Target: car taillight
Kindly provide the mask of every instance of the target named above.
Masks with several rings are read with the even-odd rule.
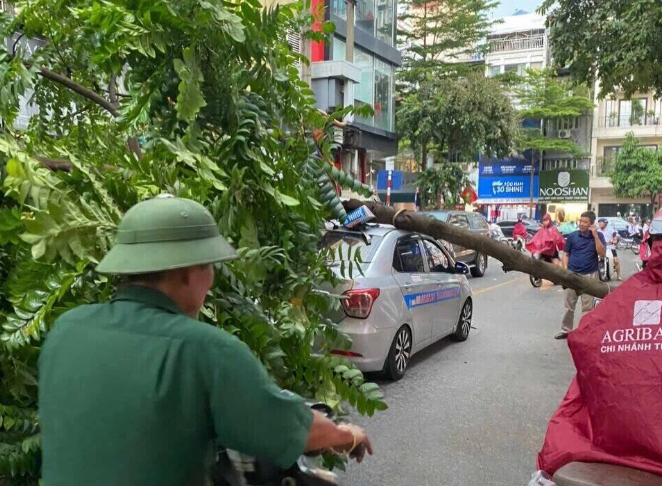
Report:
[[[342,304],[346,314],[351,317],[361,319],[367,318],[370,314],[374,303],[380,295],[380,289],[376,288],[370,289],[359,289],[346,291],[343,295]]]

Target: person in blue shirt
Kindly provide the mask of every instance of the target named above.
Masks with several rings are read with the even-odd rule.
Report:
[[[594,212],[588,211],[581,214],[579,225],[579,230],[569,234],[566,241],[563,258],[563,265],[566,269],[586,277],[597,278],[599,269],[599,258],[606,255],[606,241],[595,225],[596,216]],[[555,335],[555,339],[566,339],[567,335],[574,327],[574,312],[579,297],[575,290],[566,288],[564,292],[565,308],[562,319],[562,330]],[[582,312],[586,312],[592,309],[594,301],[593,297],[587,294],[581,294]]]

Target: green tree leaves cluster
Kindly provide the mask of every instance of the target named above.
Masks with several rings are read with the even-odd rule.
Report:
[[[557,65],[569,68],[577,83],[590,85],[599,78],[601,97],[624,90],[628,97],[637,92],[645,92],[651,89],[662,93],[662,38],[659,33],[662,22],[662,4],[656,0],[545,0],[540,9],[541,13],[548,15],[548,24],[550,28],[550,41]]]
[[[165,192],[198,200],[218,219],[221,231],[240,250],[240,260],[220,268],[215,286],[202,313],[205,321],[222,327],[248,343],[280,385],[302,395],[339,406],[347,400],[368,415],[385,408],[380,392],[342,359],[328,354],[331,349],[349,347],[348,340],[327,317],[340,301],[316,290],[335,278],[326,264],[328,250],[318,250],[324,219],[338,213],[337,197],[328,194],[329,174],[342,184],[363,191],[355,182],[326,168],[332,146],[330,122],[315,109],[312,89],[299,79],[297,63],[302,59],[287,46],[286,30],[304,31],[312,20],[294,4],[266,10],[256,1],[184,0],[90,1],[28,0],[18,3],[15,18],[0,14],[0,37],[15,39],[16,52],[0,53],[0,243],[0,476],[17,485],[37,483],[39,465],[36,363],[42,341],[58,315],[75,306],[109,299],[118,282],[94,273],[94,266],[112,243],[121,214],[137,202]],[[39,109],[25,130],[14,130],[21,95]],[[39,49],[29,55],[25,40],[38,41]]]
[[[547,69],[542,71],[528,70],[527,74],[515,88],[514,93],[519,107],[518,114],[521,124],[516,141],[516,146],[519,151],[530,150],[540,153],[541,158],[544,151],[553,151],[569,153],[577,157],[583,156],[584,151],[573,139],[561,139],[548,133],[548,128],[555,128],[558,121],[565,119],[572,119],[584,115],[593,108],[589,90],[581,87],[573,89],[567,80],[559,79],[552,70]],[[532,122],[536,126],[530,126]]]
[[[620,197],[633,198],[650,197],[651,205],[656,202],[659,194],[662,193],[662,152],[641,146],[631,131],[616,157],[616,162],[614,170],[609,176],[614,187],[615,194]]]

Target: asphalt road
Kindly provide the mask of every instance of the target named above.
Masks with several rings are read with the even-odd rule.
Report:
[[[564,395],[574,375],[574,367],[566,343],[552,338],[559,329],[563,302],[560,286],[537,290],[531,286],[527,276],[519,273],[503,273],[498,262],[491,259],[485,278],[470,280],[474,295],[474,327],[467,342],[457,343],[445,338],[413,357],[406,375],[400,382],[391,383],[370,376],[382,386],[389,409],[371,418],[352,417],[366,428],[373,442],[376,454],[359,465],[351,464],[342,476],[342,485],[351,486],[526,486],[536,467],[536,456],[541,446],[549,419]],[[624,257],[624,277],[635,272],[636,257],[629,252]]]

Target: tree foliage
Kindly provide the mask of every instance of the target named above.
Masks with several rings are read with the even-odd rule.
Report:
[[[86,0],[26,0],[17,4],[17,17],[0,16],[0,38],[13,38],[15,50],[0,53],[0,163],[2,190],[0,197],[0,478],[9,477],[12,485],[37,484],[39,461],[36,364],[41,343],[58,316],[74,306],[110,299],[118,281],[94,273],[94,266],[113,243],[113,234],[124,211],[138,202],[165,192],[198,200],[217,218],[222,233],[239,249],[241,259],[221,267],[201,318],[240,337],[249,345],[280,385],[304,396],[339,406],[346,401],[368,415],[385,408],[378,386],[365,382],[360,372],[328,350],[349,347],[349,341],[326,316],[340,305],[338,298],[316,290],[335,278],[326,264],[330,251],[318,251],[324,218],[345,215],[332,189],[332,179],[361,192],[361,185],[326,166],[331,157],[331,122],[315,109],[312,89],[297,76],[300,57],[287,46],[286,29],[305,30],[313,20],[295,4],[264,10],[257,0],[150,0],[93,2]],[[21,96],[28,98],[38,110],[25,130],[13,129]],[[40,48],[29,58],[24,39],[39,39]],[[46,167],[63,166],[69,171],[53,171]]]
[[[637,92],[645,92],[651,89],[662,93],[662,33],[660,29],[662,22],[662,4],[657,0],[546,0],[542,5],[540,11],[548,14],[548,25],[550,29],[550,40],[556,63],[562,67],[568,67],[574,78],[578,83],[591,85],[597,78],[600,83],[600,97],[623,90],[628,97]]]
[[[584,151],[573,139],[562,139],[550,136],[547,132],[549,125],[563,119],[575,118],[584,115],[594,107],[589,95],[589,90],[581,87],[572,88],[567,80],[559,79],[552,70],[528,70],[526,75],[514,90],[515,96],[520,107],[518,111],[520,122],[520,127],[516,140],[516,146],[519,151],[532,150],[540,153],[547,151],[567,152],[577,157],[583,156]]]
[[[408,95],[402,100],[399,108],[397,121],[399,134],[411,144],[412,148],[420,153],[423,146],[436,153],[438,159],[449,161],[464,161],[475,160],[479,153],[495,156],[505,156],[510,152],[514,137],[517,131],[517,119],[509,98],[500,82],[490,78],[485,78],[482,73],[472,73],[460,79],[444,79],[426,85],[430,92],[419,91]]]
[[[466,72],[469,65],[465,63],[456,63],[457,58],[466,55],[483,53],[486,47],[483,43],[493,22],[488,17],[490,10],[499,3],[489,0],[446,0],[438,1],[404,0],[398,3],[404,14],[398,17],[401,22],[408,24],[411,29],[398,29],[398,39],[403,48],[403,68],[400,73],[400,78],[413,86],[448,75],[455,75]]]
[[[459,163],[454,163],[449,162],[440,164],[436,167],[428,169],[420,173],[416,181],[420,191],[425,209],[454,208],[459,198],[459,194],[465,183],[466,177]]]
[[[618,153],[614,170],[609,176],[614,187],[615,194],[620,197],[637,198],[648,196],[653,204],[657,201],[658,194],[662,193],[662,152],[639,146],[639,139],[638,141],[631,131]]]

